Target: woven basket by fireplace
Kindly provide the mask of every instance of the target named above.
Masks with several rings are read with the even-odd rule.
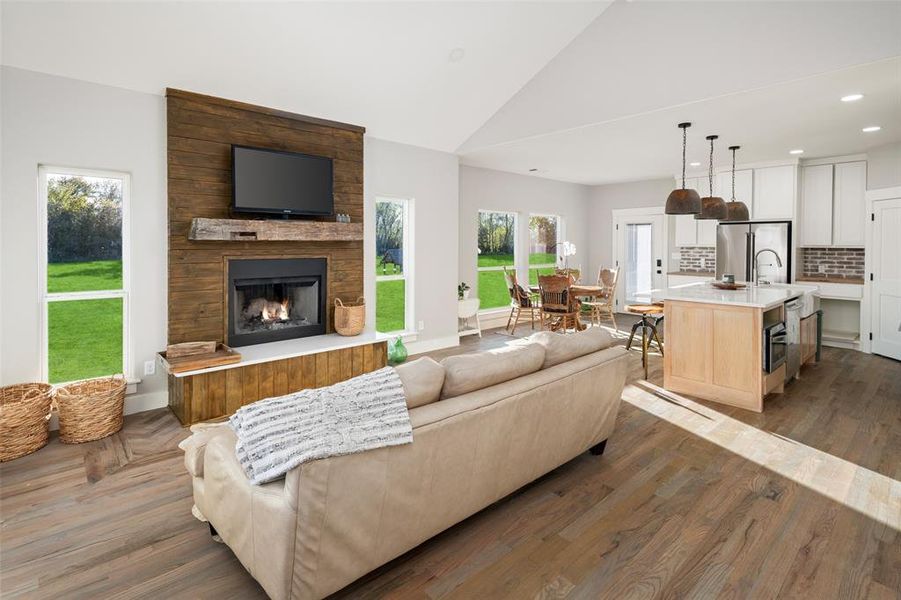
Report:
[[[93,379],[68,384],[57,388],[55,403],[58,412],[60,441],[69,444],[82,443],[103,438],[119,431],[123,425],[124,400],[127,382],[122,374],[116,376]]]
[[[5,462],[31,453],[43,447],[47,442],[49,434],[49,423],[53,395],[52,386],[42,383],[26,383],[0,387],[0,462]]]
[[[337,333],[343,336],[354,336],[359,335],[363,331],[365,324],[365,301],[363,297],[359,297],[356,302],[345,304],[338,298],[335,299],[335,329]]]

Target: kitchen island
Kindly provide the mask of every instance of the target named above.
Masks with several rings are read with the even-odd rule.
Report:
[[[765,366],[765,329],[785,322],[785,302],[815,293],[818,287],[810,285],[781,285],[751,286],[735,291],[716,289],[707,282],[651,291],[648,298],[655,302],[664,301],[665,332],[664,389],[755,411],[762,412],[764,398],[771,393],[782,393],[787,369],[783,363],[767,372]]]

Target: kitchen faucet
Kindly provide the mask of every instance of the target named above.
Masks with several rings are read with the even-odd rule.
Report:
[[[754,280],[756,285],[760,285],[761,283],[759,276],[759,255],[764,252],[772,252],[776,259],[776,263],[778,267],[782,267],[782,262],[780,257],[778,253],[774,250],[770,248],[764,248],[756,252],[754,259]],[[764,280],[762,283],[765,284],[769,284],[769,281]]]

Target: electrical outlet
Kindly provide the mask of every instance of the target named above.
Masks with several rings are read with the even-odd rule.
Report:
[[[818,271],[820,274],[824,274],[828,272],[827,271],[826,265],[820,264],[822,265],[818,265]]]
[[[418,323],[418,331],[423,331],[425,328],[424,321],[420,320]]]
[[[150,376],[155,374],[155,360],[148,360],[150,361],[145,361],[144,366],[144,376]]]

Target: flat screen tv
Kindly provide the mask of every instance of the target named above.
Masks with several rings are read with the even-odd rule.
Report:
[[[232,158],[233,209],[237,212],[291,215],[333,215],[333,164],[330,158],[318,156],[232,145]]]

